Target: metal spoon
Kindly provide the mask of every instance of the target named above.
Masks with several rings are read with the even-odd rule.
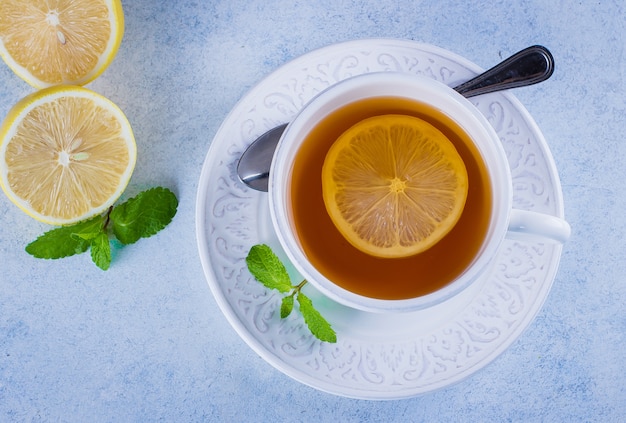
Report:
[[[470,97],[502,90],[531,85],[548,79],[554,71],[554,61],[551,53],[545,47],[536,45],[522,50],[503,61],[499,64],[470,80],[453,88],[465,97]],[[268,131],[255,140],[242,155],[237,166],[237,173],[241,181],[253,189],[261,191],[268,191],[269,172],[273,155],[282,134],[288,124],[282,124]]]

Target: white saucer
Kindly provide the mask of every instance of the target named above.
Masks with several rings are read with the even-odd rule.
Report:
[[[253,244],[267,243],[282,255],[269,219],[267,194],[246,188],[236,177],[236,164],[241,154],[254,139],[272,127],[290,120],[302,106],[318,92],[348,76],[377,71],[392,71],[426,75],[454,86],[480,72],[480,68],[459,56],[433,46],[404,40],[366,39],[333,45],[311,52],[288,63],[269,75],[241,99],[222,124],[210,146],[199,181],[196,210],[196,224],[199,253],[208,283],[222,311],[240,336],[266,361],[287,375],[307,385],[337,395],[366,399],[395,399],[416,396],[453,384],[472,374],[492,361],[516,340],[537,314],[550,290],[558,267],[562,249],[559,245],[506,240],[487,276],[470,291],[437,307],[410,314],[389,316],[356,311],[337,304],[306,287],[316,306],[334,327],[338,335],[337,344],[321,343],[311,336],[298,313],[281,320],[279,314],[280,297],[254,280],[246,269],[245,258]],[[492,93],[471,100],[493,125],[503,142],[513,175],[515,207],[563,217],[563,199],[557,171],[549,149],[539,129],[527,111],[511,93]]]

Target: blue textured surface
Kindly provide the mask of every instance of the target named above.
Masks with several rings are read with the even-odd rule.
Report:
[[[626,166],[626,56],[626,11],[623,1],[509,1],[473,2],[448,0],[403,2],[384,0],[346,1],[151,1],[125,1],[126,33],[119,54],[109,69],[89,87],[109,97],[125,111],[134,128],[139,150],[137,167],[129,188],[130,194],[158,184],[174,189],[181,203],[175,221],[159,235],[118,251],[109,272],[99,271],[84,255],[57,261],[39,261],[25,254],[24,246],[48,228],[19,212],[4,196],[0,196],[0,421],[128,421],[132,422],[259,421],[412,421],[505,421],[626,422]],[[334,397],[297,383],[263,361],[236,334],[217,307],[204,278],[196,248],[194,214],[198,178],[210,141],[228,112],[248,89],[283,63],[313,49],[341,41],[367,37],[405,38],[438,45],[487,68],[510,53],[532,44],[545,44],[553,51],[557,65],[554,77],[544,84],[515,91],[543,131],[557,162],[564,192],[566,216],[575,233],[566,246],[554,287],[543,309],[524,335],[488,367],[459,384],[421,397],[402,401],[370,402]],[[32,89],[0,64],[0,116]]]

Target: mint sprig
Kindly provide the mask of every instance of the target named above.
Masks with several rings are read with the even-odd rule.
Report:
[[[281,301],[280,314],[281,318],[286,318],[292,313],[296,301],[306,324],[313,335],[323,342],[336,343],[337,339],[336,334],[329,323],[315,308],[311,300],[301,290],[307,283],[306,279],[296,286],[292,284],[286,268],[270,247],[264,244],[260,244],[252,247],[249,252],[246,261],[250,273],[267,288],[277,290],[281,293],[286,294]]]
[[[53,229],[45,233],[26,246],[26,251],[37,258],[48,259],[57,259],[83,253],[90,249],[92,261],[102,270],[106,270],[110,267],[112,259],[111,245],[110,240],[115,238],[123,244],[132,244],[142,238],[150,237],[164,228],[170,223],[177,211],[178,201],[176,197],[169,189],[158,187],[144,191],[123,203],[108,209],[106,213],[75,224]]]

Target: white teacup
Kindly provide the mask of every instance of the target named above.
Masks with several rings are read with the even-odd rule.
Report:
[[[308,103],[288,126],[279,143],[270,169],[269,194],[271,218],[280,243],[289,259],[302,276],[325,295],[347,306],[362,310],[376,312],[402,312],[418,310],[439,304],[467,288],[483,274],[507,235],[540,237],[551,242],[565,242],[570,236],[570,227],[567,222],[554,216],[512,208],[512,186],[511,173],[505,152],[498,136],[485,117],[465,98],[449,87],[432,79],[419,76],[390,72],[366,74],[350,78],[333,85],[319,94]],[[369,297],[347,290],[331,280],[311,263],[297,235],[292,212],[291,185],[294,159],[307,135],[328,115],[346,105],[365,99],[379,97],[408,99],[428,104],[449,117],[466,133],[473,142],[484,162],[491,186],[491,216],[484,239],[477,253],[462,273],[442,287],[433,292],[416,297],[390,300]],[[316,174],[309,177],[321,179],[321,175]]]

